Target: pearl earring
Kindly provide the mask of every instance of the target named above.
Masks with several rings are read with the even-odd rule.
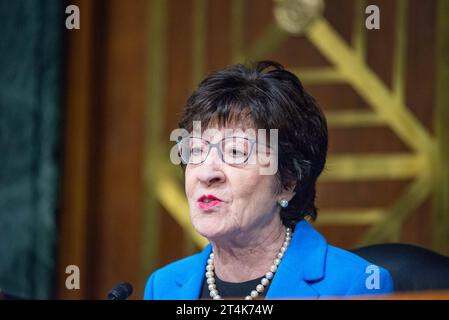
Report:
[[[286,208],[287,207],[289,203],[288,200],[283,199],[279,201],[279,203],[282,208]]]

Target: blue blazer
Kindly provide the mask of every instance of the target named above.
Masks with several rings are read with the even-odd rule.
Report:
[[[307,221],[303,220],[297,224],[290,244],[266,293],[266,299],[288,299],[303,298],[314,299],[322,297],[333,297],[382,294],[393,292],[393,281],[388,271],[376,266],[354,254],[327,244],[325,240]],[[154,272],[147,281],[144,295],[144,299],[181,300],[199,299],[203,282],[207,260],[212,249],[209,243],[202,252],[170,264]]]

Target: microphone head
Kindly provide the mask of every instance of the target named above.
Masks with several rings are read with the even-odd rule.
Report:
[[[125,282],[122,283],[120,283],[113,288],[109,293],[107,297],[109,301],[110,300],[126,300],[132,294],[133,290],[132,284]]]

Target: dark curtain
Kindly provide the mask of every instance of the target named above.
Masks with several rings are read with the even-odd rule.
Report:
[[[52,297],[55,266],[56,221],[58,201],[58,190],[60,123],[62,107],[61,85],[62,81],[61,68],[62,39],[64,32],[65,2],[60,0],[0,0],[0,173],[0,286],[6,293],[20,297],[44,299]]]

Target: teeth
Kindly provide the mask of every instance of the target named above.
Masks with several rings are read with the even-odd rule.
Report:
[[[205,198],[204,201],[204,202],[209,203],[210,201],[210,199],[209,198]]]

